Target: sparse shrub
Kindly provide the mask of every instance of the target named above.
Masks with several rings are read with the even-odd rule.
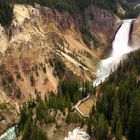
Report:
[[[18,72],[16,76],[17,80],[20,80],[21,78],[20,72],[19,74]]]
[[[46,68],[44,64],[43,68],[42,68],[44,73],[46,73]]]
[[[83,121],[82,117],[77,113],[71,112],[69,113],[68,114],[66,118],[65,122],[69,124],[72,123],[82,123],[80,122],[84,123],[81,121]]]
[[[91,42],[93,43],[95,48],[97,48],[99,46],[99,42],[95,37],[90,31],[88,31],[90,30],[85,27],[84,27],[81,29],[82,35],[83,40],[87,46],[88,47],[90,48]]]
[[[35,87],[35,80],[33,74],[30,75],[30,80],[32,88],[34,85]]]
[[[54,67],[54,75],[60,77],[58,78],[62,79],[64,75],[66,70],[66,66],[63,61],[60,57],[56,55],[56,56],[51,59],[49,59],[49,62],[52,67]]]
[[[7,108],[7,107],[6,103],[0,103],[0,110],[3,110]]]
[[[17,99],[20,99],[21,95],[21,91],[19,87],[18,88],[15,94],[15,95]]]

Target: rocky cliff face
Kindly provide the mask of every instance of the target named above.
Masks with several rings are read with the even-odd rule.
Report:
[[[84,79],[91,81],[95,78],[96,66],[99,59],[98,50],[92,49],[87,48],[82,39],[81,34],[74,20],[67,12],[61,13],[55,10],[50,9],[46,7],[42,7],[38,5],[34,7],[26,5],[14,5],[14,16],[10,30],[10,36],[8,37],[4,28],[0,26],[0,53],[1,51],[0,59],[0,88],[5,97],[5,101],[1,95],[1,99],[4,101],[1,103],[7,104],[7,108],[3,108],[6,110],[0,112],[0,115],[3,116],[3,114],[11,114],[11,117],[5,116],[0,119],[0,123],[2,127],[0,127],[0,133],[1,133],[10,126],[18,121],[18,105],[28,100],[30,96],[34,97],[37,92],[43,96],[52,91],[57,94],[58,87],[60,79],[66,74],[71,71]],[[116,16],[112,16],[111,14],[104,10],[91,6],[85,11],[88,25],[94,34],[102,43],[100,50],[104,50],[102,46],[109,46],[112,40],[115,33],[120,26],[121,22]]]
[[[114,38],[115,34],[122,23],[122,22],[117,16],[113,15],[108,11],[94,6],[93,5],[89,7],[85,10],[85,17],[88,25],[90,29],[93,33],[98,39],[99,40],[105,45],[103,46],[110,46]]]
[[[94,73],[95,67],[95,63],[97,59],[96,55],[90,50],[86,47],[81,38],[80,33],[75,31],[75,26],[72,17],[67,13],[59,13],[58,11],[54,11],[48,8],[42,7],[38,5],[34,8],[30,6],[15,5],[14,12],[14,19],[11,26],[11,35],[8,47],[5,52],[2,59],[1,76],[1,87],[7,94],[13,96],[11,97],[26,98],[30,93],[33,97],[36,90],[44,95],[49,91],[53,91],[57,93],[57,88],[59,81],[59,76],[54,73],[57,73],[57,69],[54,69],[55,66],[49,63],[57,58],[60,58],[60,63],[64,63],[68,69],[76,72],[79,76],[84,74],[84,77],[89,80],[91,80]],[[2,80],[7,79],[7,83]],[[9,78],[11,79],[9,82]]]
[[[133,23],[133,27],[131,37],[132,44],[134,47],[138,47],[139,49],[140,45],[140,15]]]

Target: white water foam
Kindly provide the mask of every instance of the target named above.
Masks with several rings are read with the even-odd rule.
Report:
[[[74,132],[71,132],[69,131],[68,137],[63,140],[89,140],[90,138],[90,136],[85,132],[81,129],[79,128],[77,128],[72,131]]]
[[[0,140],[16,140],[16,136],[15,129],[16,126],[12,126],[14,127],[9,128],[5,133],[0,136]]]

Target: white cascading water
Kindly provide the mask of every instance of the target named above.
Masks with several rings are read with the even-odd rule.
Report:
[[[94,87],[99,85],[101,82],[105,81],[105,79],[109,76],[112,71],[114,71],[117,66],[123,58],[125,55],[126,54],[132,51],[133,51],[132,47],[130,47],[128,43],[129,41],[129,36],[132,20],[124,20],[123,24],[122,25],[118,31],[115,37],[115,40],[114,40],[112,45],[113,47],[112,53],[109,58],[105,59],[100,61],[97,68],[97,77],[95,81],[94,80],[93,85]]]

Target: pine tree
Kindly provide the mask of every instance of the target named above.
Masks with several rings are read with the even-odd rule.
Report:
[[[88,123],[88,127],[87,132],[91,137],[92,133],[92,122],[90,118],[89,118]]]
[[[129,140],[139,140],[140,136],[140,95],[137,95],[134,100],[134,102],[131,108],[129,119],[129,130],[128,134]]]
[[[101,140],[106,139],[108,134],[109,128],[108,121],[104,119],[106,118],[104,116],[102,113],[99,117],[98,123],[96,129],[96,136],[97,140]]]
[[[3,26],[7,26],[11,24],[13,13],[13,5],[14,5],[13,1],[9,0],[1,0],[0,3],[0,22],[2,25]]]
[[[116,138],[119,140],[121,140],[123,132],[122,123],[120,119],[120,117],[117,122],[116,129]]]
[[[114,131],[115,132],[117,120],[119,119],[120,115],[120,106],[118,97],[116,97],[115,100],[114,107],[112,115],[112,118],[111,125]]]

